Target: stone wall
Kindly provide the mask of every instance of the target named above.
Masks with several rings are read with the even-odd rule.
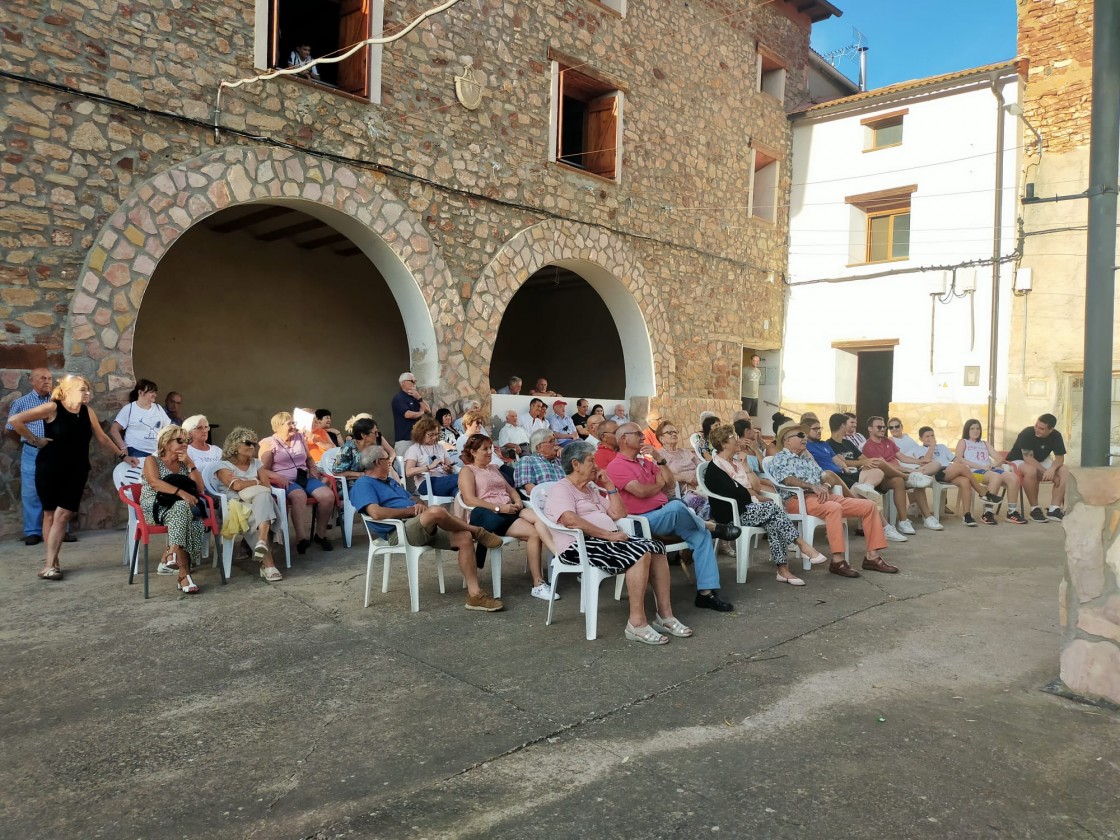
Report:
[[[381,105],[298,81],[277,79],[224,93],[217,139],[211,125],[218,80],[254,76],[254,0],[122,4],[111,0],[8,0],[0,8],[0,143],[0,350],[1,412],[26,385],[25,371],[38,364],[84,372],[94,381],[95,405],[105,417],[123,402],[133,376],[131,344],[145,289],[159,260],[182,232],[215,211],[247,202],[287,202],[307,212],[342,218],[357,236],[369,233],[387,243],[415,280],[437,358],[427,387],[439,402],[486,394],[496,318],[534,266],[559,258],[606,268],[634,299],[649,330],[656,373],[653,400],[679,413],[685,425],[701,406],[725,410],[737,402],[740,347],[746,339],[779,347],[784,304],[781,285],[765,282],[768,272],[785,272],[789,170],[783,169],[777,223],[750,221],[746,209],[752,141],[789,156],[791,143],[785,112],[805,98],[809,23],[784,2],[747,5],[718,1],[633,3],[625,19],[588,0],[462,3],[385,50]],[[626,91],[622,177],[614,183],[549,162],[550,50],[617,81]],[[785,105],[755,91],[756,42],[789,61]],[[469,112],[455,101],[454,78],[470,65],[486,85],[481,108]],[[101,461],[92,484],[102,502],[83,524],[102,525],[113,508]],[[391,32],[430,3],[389,3],[385,29]],[[16,529],[15,496],[0,494],[0,534]],[[10,442],[0,449],[0,473],[14,476],[17,450]]]
[[[1067,495],[1065,523],[1067,560],[1064,577],[1059,587],[1059,614],[1063,632],[1060,676],[1065,685],[1075,693],[1088,699],[1120,704],[1120,530],[1120,470],[1105,468],[1075,468]]]

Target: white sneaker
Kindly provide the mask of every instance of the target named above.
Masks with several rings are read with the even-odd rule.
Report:
[[[878,504],[881,500],[881,494],[870,484],[861,482],[853,485],[851,489],[855,494],[872,501]]]
[[[560,596],[552,591],[550,585],[545,581],[531,589],[531,595],[536,598],[546,601],[551,600],[559,600]]]
[[[906,535],[913,535],[916,533],[912,524],[906,519],[900,519],[897,526],[897,531]]]
[[[900,533],[895,527],[889,524],[884,524],[884,533],[886,540],[894,542],[907,542],[908,538]]]
[[[934,530],[943,530],[944,526],[932,515],[924,519],[924,524],[927,529]]]
[[[930,487],[932,484],[932,479],[928,476],[916,471],[908,474],[906,484],[909,489],[918,489]]]

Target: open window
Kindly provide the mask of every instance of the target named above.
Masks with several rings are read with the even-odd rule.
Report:
[[[375,25],[380,32],[383,0],[268,0],[268,22],[267,65],[271,68],[285,68],[295,64],[301,47],[310,47],[309,55],[312,59],[334,54],[370,37]],[[317,66],[303,78],[346,93],[365,98],[371,97],[371,65],[374,60],[380,65],[380,50],[367,46],[341,63]]]
[[[916,190],[916,184],[910,186],[847,197],[846,202],[853,207],[851,263],[873,263],[910,259],[911,197]]]
[[[750,196],[750,214],[753,218],[772,223],[776,222],[777,217],[779,172],[780,162],[776,155],[761,148],[756,147],[752,149],[753,161]]]
[[[554,60],[552,64],[553,88],[552,131],[550,135],[550,156],[552,160],[597,176],[617,180],[621,170],[622,119],[624,94],[616,85]]]
[[[864,151],[872,151],[901,145],[903,141],[903,122],[908,110],[902,110],[861,120],[864,130]]]
[[[757,69],[757,90],[773,97],[780,101],[784,101],[784,96],[786,77],[786,67],[784,62],[776,55],[758,44],[757,49],[758,56]]]

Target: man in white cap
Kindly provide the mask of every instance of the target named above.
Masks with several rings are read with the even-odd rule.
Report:
[[[426,413],[431,413],[430,407],[418,391],[414,374],[406,371],[399,376],[400,391],[394,396],[391,405],[394,422],[394,431],[395,445],[399,454],[403,454],[403,449],[407,449],[411,444],[411,430],[417,419]]]
[[[556,399],[552,406],[552,413],[547,419],[550,427],[554,433],[558,444],[563,446],[578,438],[572,419],[566,416],[566,410],[567,402],[561,399]]]

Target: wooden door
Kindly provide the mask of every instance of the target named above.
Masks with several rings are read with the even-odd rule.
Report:
[[[340,11],[339,47],[343,50],[370,37],[370,25],[369,0],[343,0]],[[369,47],[366,47],[339,64],[338,79],[338,87],[347,92],[362,96],[368,96],[369,68]]]
[[[601,176],[614,179],[616,175],[617,146],[621,100],[619,92],[615,91],[604,96],[592,100],[587,104],[584,166],[587,170]]]

